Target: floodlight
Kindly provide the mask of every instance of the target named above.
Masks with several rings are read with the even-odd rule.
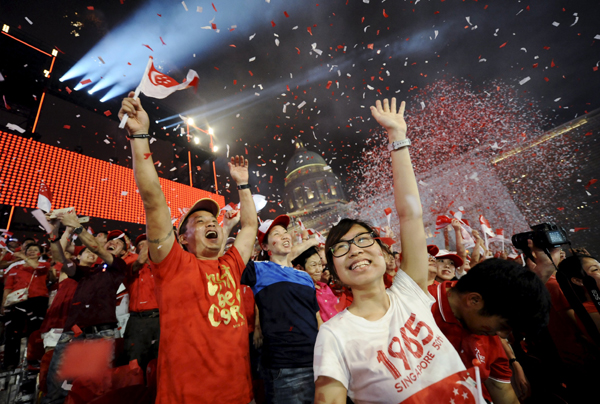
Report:
[[[188,118],[187,123],[189,125],[194,126],[194,122],[193,118]]]
[[[209,126],[208,131],[209,135],[214,135],[214,132],[212,128],[210,127]]]
[[[196,144],[200,144],[200,139],[198,137],[194,137],[194,143]]]
[[[214,145],[216,146],[213,146],[213,152],[217,152],[218,150],[218,146]]]

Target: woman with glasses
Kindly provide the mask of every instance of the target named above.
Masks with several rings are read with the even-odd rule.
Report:
[[[241,283],[251,287],[258,310],[257,314],[260,326],[255,329],[255,334],[262,331],[262,364],[264,368],[266,403],[300,404],[312,404],[314,397],[313,357],[316,337],[321,320],[313,280],[308,273],[293,268],[292,261],[305,250],[318,244],[317,240],[304,233],[302,243],[293,245],[292,236],[287,230],[290,220],[287,215],[281,215],[273,220],[264,220],[258,230],[258,242],[269,259],[265,261],[249,261],[242,275]]]
[[[441,381],[451,375],[465,369],[456,351],[437,326],[430,310],[434,300],[428,292],[428,255],[418,189],[407,146],[411,144],[406,138],[406,124],[403,117],[405,106],[403,101],[398,111],[394,97],[390,104],[387,99],[371,108],[372,115],[388,132],[392,163],[395,203],[400,222],[400,238],[402,249],[402,263],[391,288],[386,291],[383,278],[387,267],[379,236],[371,226],[361,220],[343,219],[330,231],[326,243],[326,255],[329,268],[344,283],[352,288],[354,298],[351,305],[326,323],[320,328],[315,347],[314,371],[316,383],[315,403],[345,403],[347,395],[356,403],[396,403],[401,402],[424,388]]]
[[[316,291],[316,296],[320,311],[319,311],[322,321],[325,322],[337,314],[339,310],[335,307],[338,305],[338,299],[328,285],[321,281],[323,269],[324,268],[318,251],[315,247],[311,247],[296,258],[292,262],[293,267],[304,272],[308,273],[311,277],[314,283]]]

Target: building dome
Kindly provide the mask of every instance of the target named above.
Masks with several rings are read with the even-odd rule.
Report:
[[[327,165],[324,159],[318,154],[314,152],[308,150],[304,148],[301,142],[298,142],[296,151],[286,166],[286,170],[285,172],[286,176],[290,174],[294,171],[302,167],[313,164],[318,164],[323,166]]]
[[[286,169],[284,200],[286,211],[292,215],[304,215],[330,208],[337,205],[347,203],[340,181],[320,155],[305,148],[301,142],[297,142],[295,152],[288,162]]]

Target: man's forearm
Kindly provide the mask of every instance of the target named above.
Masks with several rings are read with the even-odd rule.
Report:
[[[253,227],[258,231],[258,223],[256,210],[253,198],[250,189],[239,190],[240,206],[240,223],[242,228]]]
[[[150,150],[148,139],[132,139],[130,142],[132,150],[134,178],[144,205],[145,210],[155,208],[155,205],[167,205],[160,184],[159,178],[154,165]]]
[[[109,265],[113,263],[113,256],[109,252],[105,250],[103,246],[99,245],[95,237],[88,232],[84,228],[79,235],[79,237],[84,245],[97,255]]]

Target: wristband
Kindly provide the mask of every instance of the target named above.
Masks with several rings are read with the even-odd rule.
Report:
[[[237,185],[237,189],[240,190],[249,189],[251,188],[250,184],[246,183],[248,184]]]
[[[516,358],[512,358],[510,359],[509,360],[509,366],[513,367],[511,366],[516,362],[518,362]]]
[[[148,134],[143,134],[131,135],[127,134],[127,139],[132,140],[130,139],[144,138],[148,138],[151,136]]]
[[[411,145],[411,140],[406,138],[398,141],[394,141],[389,143],[388,146],[388,150],[390,151],[394,151],[402,149]]]
[[[82,233],[83,229],[83,226],[79,226],[79,227],[74,229],[73,232],[73,233],[78,235]]]

